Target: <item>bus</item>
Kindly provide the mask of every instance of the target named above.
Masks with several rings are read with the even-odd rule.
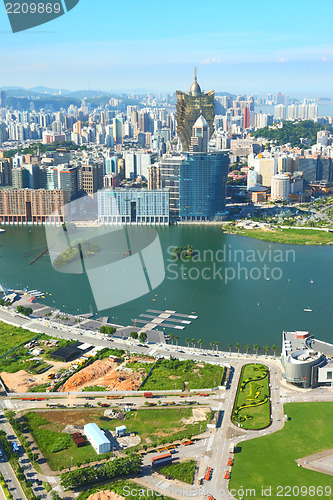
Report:
[[[152,467],[157,467],[171,463],[172,459],[172,454],[170,453],[165,453],[165,454],[154,456],[156,457],[152,457]]]

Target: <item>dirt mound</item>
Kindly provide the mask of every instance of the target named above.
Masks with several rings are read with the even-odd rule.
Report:
[[[122,496],[112,491],[108,490],[106,491],[102,491],[89,496],[88,499],[89,500],[125,500],[123,496]]]
[[[110,390],[135,390],[140,386],[144,376],[139,372],[123,371],[120,369],[116,370],[118,365],[110,360],[108,359],[95,361],[92,365],[88,366],[72,376],[65,383],[58,391],[63,392],[78,391],[85,387],[93,385],[99,385],[107,387]]]

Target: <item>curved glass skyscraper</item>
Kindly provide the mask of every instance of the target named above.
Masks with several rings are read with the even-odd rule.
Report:
[[[180,139],[183,151],[188,151],[191,143],[192,129],[201,112],[208,123],[210,132],[210,135],[214,129],[214,91],[212,90],[206,93],[202,92],[198,83],[195,69],[195,76],[189,92],[185,93],[181,91],[176,91],[177,97],[176,110],[177,132]]]

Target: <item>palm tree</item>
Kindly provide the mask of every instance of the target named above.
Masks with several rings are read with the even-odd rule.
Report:
[[[176,340],[176,344],[178,347],[178,344],[179,336],[174,336],[174,339]]]
[[[201,339],[198,340],[198,342],[201,350],[202,346],[203,340]]]
[[[245,345],[244,346],[245,351],[246,349],[246,354],[248,354],[248,352],[250,348],[251,347],[247,344]]]
[[[172,343],[173,346],[174,335],[172,334],[170,334],[169,337]]]
[[[195,339],[191,339],[193,340],[191,342],[193,347],[195,348],[196,343]]]
[[[229,352],[231,355],[231,350],[233,346],[231,343],[228,344]]]
[[[260,346],[258,344],[254,344],[253,346],[256,354],[256,356],[259,350],[260,350]]]
[[[241,347],[241,346],[239,342],[237,342],[235,346],[238,352],[239,355],[239,351]]]
[[[270,349],[268,345],[264,345],[266,346],[263,346],[263,350],[265,353],[267,355]]]
[[[216,341],[215,343],[216,349],[218,352],[219,341]]]
[[[276,351],[278,351],[278,347],[276,345],[272,345],[272,347],[274,358],[275,356]]]
[[[187,347],[189,347],[190,341],[190,339],[188,338],[186,338],[185,341],[187,343]]]
[[[214,344],[214,342],[210,342],[210,345],[213,350]]]

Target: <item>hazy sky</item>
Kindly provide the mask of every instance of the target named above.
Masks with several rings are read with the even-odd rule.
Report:
[[[216,0],[172,0],[161,2],[150,0],[129,0],[125,2],[109,0],[80,0],[79,4],[67,14],[47,24],[22,33],[12,34],[3,3],[0,4],[0,87],[6,85],[29,87],[40,85],[73,89],[93,89],[110,90],[143,88],[163,92],[178,89],[187,90],[192,82],[194,65],[198,66],[198,81],[203,89],[208,90],[265,94],[280,91],[293,96],[333,96],[333,61],[332,24],[333,0],[281,0],[277,2],[240,0],[236,1]]]

